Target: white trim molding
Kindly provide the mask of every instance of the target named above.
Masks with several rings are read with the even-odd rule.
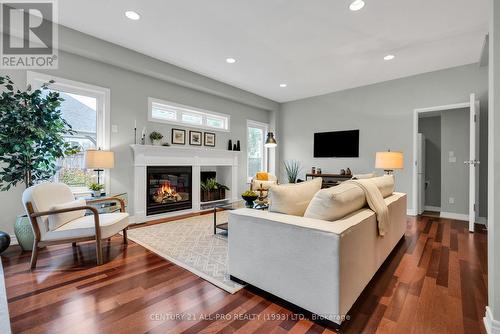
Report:
[[[460,214],[449,212],[440,212],[440,217],[443,218],[452,219],[456,220],[469,221],[469,215],[467,214]]]
[[[483,321],[486,331],[489,334],[500,334],[500,321],[493,318],[493,315],[489,306],[486,306],[485,317],[484,315]]]
[[[407,215],[410,216],[417,216],[416,210],[414,209],[407,209]]]
[[[424,210],[428,211],[439,212],[441,211],[441,207],[434,206],[430,206],[426,205],[424,206]]]

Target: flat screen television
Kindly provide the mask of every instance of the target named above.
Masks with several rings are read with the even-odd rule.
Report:
[[[359,157],[359,130],[350,130],[348,131],[322,132],[314,134],[314,157],[317,158],[325,157],[348,158]]]

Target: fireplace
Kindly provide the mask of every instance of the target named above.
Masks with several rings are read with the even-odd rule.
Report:
[[[147,172],[146,188],[147,190],[147,200],[146,215],[152,215],[181,210],[192,209],[192,166],[147,166]]]

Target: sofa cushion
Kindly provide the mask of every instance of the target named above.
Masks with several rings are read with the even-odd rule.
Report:
[[[342,183],[340,185],[322,190],[317,193],[311,201],[305,212],[304,217],[312,218],[330,221],[338,220],[362,208],[367,204],[364,192],[360,187],[352,183]],[[375,177],[370,179],[378,188],[384,198],[392,195],[394,191],[394,180],[393,175],[383,175],[385,176]]]
[[[394,175],[384,175],[379,177],[375,177],[371,179],[376,184],[382,195],[385,198],[392,195],[394,193],[395,185]]]
[[[343,183],[334,187],[323,189],[317,192],[309,204],[305,212],[304,217],[332,221],[339,219],[366,206],[366,200],[364,192],[359,186],[351,183]]]
[[[272,212],[280,213],[297,216],[303,216],[305,211],[314,195],[321,189],[322,182],[322,178],[315,178],[313,180],[295,184],[274,185],[269,188],[269,200],[270,202],[269,211]]]
[[[49,230],[51,231],[56,229],[64,225],[73,220],[83,217],[85,214],[86,210],[72,211],[58,214],[50,215],[48,219],[49,223]],[[74,207],[85,206],[87,202],[83,199],[78,199],[73,201],[65,203],[54,205],[49,210],[57,210],[70,208]]]

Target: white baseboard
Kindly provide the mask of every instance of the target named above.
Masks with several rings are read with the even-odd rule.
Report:
[[[493,319],[493,316],[491,310],[487,305],[486,308],[485,317],[483,318],[483,322],[487,333],[490,334],[500,334],[500,321],[498,320]]]
[[[429,211],[439,212],[441,211],[441,207],[433,206],[426,206],[428,205],[424,206],[424,210]]]
[[[410,216],[417,216],[416,210],[412,209],[407,209],[407,215]]]
[[[460,220],[465,221],[469,221],[469,216],[465,214],[460,214],[449,212],[440,212],[440,217],[450,219]]]

